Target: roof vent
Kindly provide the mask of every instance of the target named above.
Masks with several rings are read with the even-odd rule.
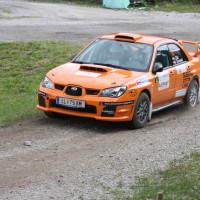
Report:
[[[121,39],[130,40],[134,40],[134,41],[142,38],[142,36],[137,34],[125,33],[118,33],[115,37],[115,39]]]
[[[86,66],[81,66],[80,69],[85,70],[91,71],[102,72],[107,72],[105,69],[96,67]]]

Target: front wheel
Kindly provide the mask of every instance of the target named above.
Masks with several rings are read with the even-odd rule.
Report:
[[[190,83],[185,99],[185,104],[187,109],[189,109],[195,107],[198,102],[198,94],[199,90],[197,81],[195,80],[194,80]]]
[[[150,105],[149,96],[144,92],[142,92],[139,97],[137,101],[135,106],[133,118],[131,122],[130,121],[131,128],[140,128],[144,127],[147,122],[147,121],[149,117],[149,111]]]

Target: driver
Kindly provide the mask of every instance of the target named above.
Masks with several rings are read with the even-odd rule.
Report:
[[[109,60],[108,58],[107,63],[118,66],[120,66],[121,62],[121,60],[123,57],[124,51],[123,46],[120,42],[118,45],[117,42],[113,44],[110,48],[109,55]]]

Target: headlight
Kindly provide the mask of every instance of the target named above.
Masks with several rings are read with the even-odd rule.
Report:
[[[124,94],[127,89],[127,87],[125,86],[120,86],[122,87],[117,87],[105,89],[101,92],[100,96],[105,97],[111,97],[116,98],[114,97],[119,97]]]
[[[42,82],[42,86],[48,88],[53,89],[53,82],[47,77],[45,77]]]

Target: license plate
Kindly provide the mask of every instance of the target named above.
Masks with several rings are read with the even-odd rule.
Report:
[[[57,97],[56,99],[56,103],[62,105],[70,107],[85,108],[85,101],[72,99],[67,98]]]

